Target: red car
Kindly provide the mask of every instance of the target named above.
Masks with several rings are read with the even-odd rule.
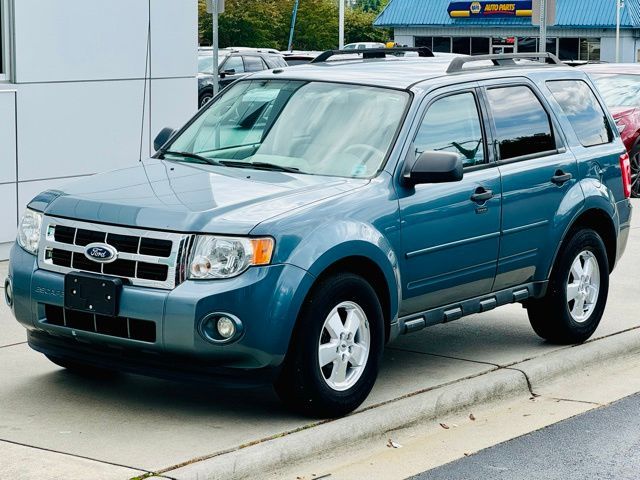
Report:
[[[640,64],[591,64],[580,67],[589,73],[596,84],[615,120],[629,154],[631,162],[632,186],[632,196],[636,198],[640,197],[640,184],[639,180],[640,162]]]

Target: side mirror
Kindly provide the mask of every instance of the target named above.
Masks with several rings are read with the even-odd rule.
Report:
[[[424,151],[416,160],[404,174],[404,181],[406,185],[413,186],[420,184],[457,182],[463,179],[463,161],[459,154],[449,152],[429,151]]]
[[[157,152],[176,132],[174,129],[168,127],[164,127],[157,135],[154,140],[154,148]]]

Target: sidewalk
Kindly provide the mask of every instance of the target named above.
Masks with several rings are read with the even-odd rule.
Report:
[[[538,379],[576,367],[579,349],[620,348],[621,342],[609,339],[579,347],[560,347],[546,344],[532,332],[524,310],[518,304],[402,337],[387,349],[380,378],[369,399],[359,412],[346,418],[320,424],[287,413],[270,390],[222,390],[126,375],[107,380],[78,378],[60,369],[25,345],[25,335],[2,302],[0,309],[0,428],[0,458],[22,458],[19,471],[3,461],[0,465],[0,477],[31,478],[47,465],[47,478],[76,478],[79,471],[87,473],[83,478],[129,478],[149,472],[164,472],[170,478],[240,478],[263,461],[265,469],[276,456],[280,460],[294,460],[295,455],[310,454],[329,447],[337,440],[348,444],[352,437],[366,438],[372,428],[397,429],[403,421],[419,421],[419,415],[403,408],[418,404],[424,417],[430,411],[447,412],[447,403],[484,401],[528,388],[525,376],[517,370],[528,364]],[[640,278],[640,217],[636,222],[625,257],[612,277],[608,308],[594,339],[600,339],[640,326],[640,295],[635,294]],[[625,348],[634,349],[636,335],[625,343]],[[6,263],[0,263],[0,278],[6,270]],[[293,449],[279,451],[286,445],[298,445]],[[533,358],[536,363],[521,364]]]

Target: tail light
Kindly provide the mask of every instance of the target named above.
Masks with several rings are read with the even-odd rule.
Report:
[[[622,173],[623,189],[625,198],[630,198],[631,194],[631,189],[632,185],[631,178],[631,170],[629,154],[625,153],[620,156],[620,165]]]

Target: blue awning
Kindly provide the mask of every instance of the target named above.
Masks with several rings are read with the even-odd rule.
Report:
[[[496,3],[505,3],[500,1],[490,2],[463,2],[448,0],[391,0],[375,21],[374,26],[387,27],[451,26],[461,27],[466,26],[510,26],[531,27],[531,17],[511,15],[506,15],[498,17],[471,15],[467,17],[451,17],[449,11],[452,3]],[[615,0],[557,0],[556,27],[582,28],[615,28],[616,22],[616,15]],[[640,0],[626,0],[621,19],[621,28],[640,28]],[[510,3],[521,3],[521,0],[515,0]]]

